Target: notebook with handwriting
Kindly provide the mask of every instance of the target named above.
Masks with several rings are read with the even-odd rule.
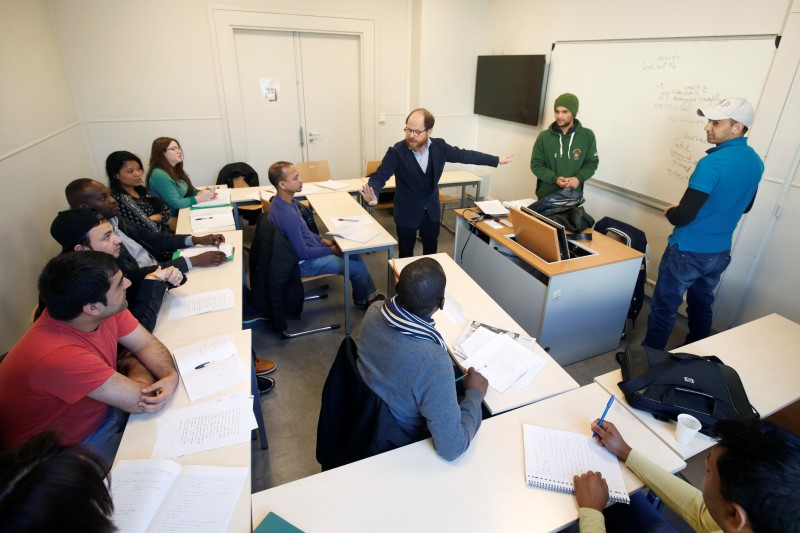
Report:
[[[574,493],[573,477],[589,471],[601,472],[608,485],[610,501],[621,503],[631,503],[625,486],[619,461],[615,455],[600,445],[587,435],[524,424],[523,429],[526,475],[526,482],[530,486],[566,493]]]

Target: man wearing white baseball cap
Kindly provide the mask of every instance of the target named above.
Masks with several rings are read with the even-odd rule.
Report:
[[[697,341],[710,335],[712,316],[713,292],[731,259],[730,254],[733,233],[742,215],[751,209],[764,168],[761,158],[747,143],[745,135],[754,120],[754,109],[744,97],[724,98],[712,106],[696,110],[698,115],[708,119],[705,129],[707,141],[715,146],[707,150],[707,155],[699,160],[680,203],[666,208],[664,214],[675,228],[670,236],[660,264],[658,278],[651,302],[647,334],[642,345],[664,350],[672,332],[679,307],[686,292],[689,331],[685,343]]]

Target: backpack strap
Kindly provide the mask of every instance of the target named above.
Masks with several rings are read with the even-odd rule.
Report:
[[[702,358],[704,357],[683,353],[671,353],[665,352],[670,358],[653,366],[646,372],[626,382],[620,382],[618,385],[621,391],[626,395],[644,388],[652,383],[667,369],[685,359]],[[718,361],[717,357],[711,356]]]

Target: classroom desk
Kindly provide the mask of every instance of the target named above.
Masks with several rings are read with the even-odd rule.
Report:
[[[468,322],[474,320],[509,331],[525,333],[524,329],[518,324],[445,253],[440,253],[428,256],[432,257],[442,265],[447,279],[446,298],[455,298],[461,306],[465,321],[458,323],[451,322],[441,310],[434,314],[437,329],[443,336],[452,354],[454,345]],[[578,384],[558,363],[537,344],[534,352],[548,362],[531,384],[524,390],[512,386],[501,394],[490,387],[484,400],[487,409],[493,415],[513,409],[577,388]],[[408,264],[420,258],[420,256],[389,261],[397,274]],[[460,362],[459,358],[453,356],[454,360]]]
[[[473,173],[466,171],[445,171],[442,175],[438,184],[439,188],[452,187],[461,187],[461,206],[466,198],[466,186],[476,186],[475,198],[479,198],[481,178]],[[233,204],[252,203],[257,203],[261,190],[270,195],[274,195],[275,191],[271,184],[257,187],[235,188],[231,191],[231,200]],[[299,198],[319,194],[334,192],[346,192],[350,194],[357,194],[369,178],[352,178],[350,179],[334,180],[340,183],[347,184],[346,188],[335,191],[320,187],[320,191],[308,194],[302,191],[294,195]],[[395,177],[391,176],[383,187],[381,192],[390,192],[396,189]],[[315,182],[306,182],[312,184]]]
[[[251,442],[241,444],[192,454],[172,459],[182,465],[232,466],[247,467],[248,473],[232,516],[227,531],[231,533],[251,532],[250,511],[251,481],[250,475],[251,461]],[[114,465],[124,459],[149,459],[156,441],[156,431],[157,417],[162,413],[131,414],[127,423],[115,460]],[[251,364],[251,330],[241,330],[240,323],[237,328],[227,333],[233,338],[237,349],[238,356],[248,368]],[[178,342],[165,342],[165,346],[172,350],[221,333],[219,332],[209,333],[198,327],[191,327],[195,335]],[[185,389],[181,381],[165,411],[187,407],[191,404]],[[250,395],[250,379],[197,402],[204,402],[235,393]],[[113,487],[113,476],[111,480]]]
[[[476,190],[474,198],[478,200],[481,182],[481,178],[472,172],[460,170],[461,171],[447,171],[443,172],[438,184],[439,189],[450,187],[461,187],[461,207],[466,199],[466,187],[471,186],[475,186]],[[391,192],[396,190],[396,178],[393,174],[387,181],[380,192]],[[356,180],[345,180],[354,185],[360,183],[359,188],[368,181],[368,178],[361,178]]]
[[[461,532],[514,531],[534,532],[559,530],[578,519],[574,496],[526,486],[522,430],[523,423],[591,434],[590,423],[601,414],[609,395],[597,385],[592,384],[485,420],[467,451],[451,464],[437,456],[429,439],[338,468],[257,493],[252,496],[253,524],[257,525],[271,510],[304,531],[346,532],[457,531]],[[628,443],[671,472],[677,472],[686,464],[624,408],[614,405],[607,416],[621,431]],[[623,474],[628,492],[638,491],[643,485],[623,464]]]
[[[592,241],[580,241],[580,245],[593,251],[595,255],[549,263],[508,238],[514,231],[503,225],[501,229],[492,228],[484,221],[472,226],[468,220],[478,216],[471,210],[457,210],[454,252],[454,259],[475,281],[563,366],[618,348],[641,264],[643,254],[597,232],[593,232]]]
[[[393,255],[393,249],[397,241],[378,223],[373,220],[363,228],[379,232],[376,236],[366,243],[360,243],[339,237],[333,237],[342,250],[344,258],[344,295],[345,317],[345,334],[349,335],[351,330],[350,317],[350,307],[351,303],[349,271],[349,256],[357,254],[365,254],[371,252],[385,250],[390,260]],[[337,218],[365,215],[369,216],[365,210],[346,192],[334,192],[336,193],[312,195],[308,199],[324,225],[329,229],[335,229],[333,220]],[[387,280],[388,287],[392,286],[393,277],[390,272]]]
[[[191,208],[181,208],[178,214],[178,221],[176,227],[176,234],[181,234],[204,235],[212,233],[219,233],[231,231],[235,231],[239,229],[237,221],[238,217],[234,211],[234,224],[230,225],[197,232],[192,232],[191,221],[191,214],[201,212],[197,210],[192,211]],[[222,213],[227,210],[232,211],[234,207],[228,206],[221,206],[202,210],[203,213],[212,214]]]
[[[762,417],[768,416],[800,399],[800,385],[797,380],[800,373],[800,359],[797,355],[800,344],[800,325],[777,314],[772,314],[673,350],[703,356],[715,355],[739,374],[751,404],[758,410]],[[680,444],[674,437],[676,423],[656,420],[651,414],[631,407],[625,400],[617,384],[622,380],[621,371],[617,370],[594,378],[595,382],[611,393],[638,418],[682,458],[687,459],[712,446],[715,442],[710,438],[700,434],[688,445]]]
[[[184,339],[197,337],[198,332],[207,337],[241,329],[242,325],[242,274],[243,262],[242,231],[223,232],[226,242],[234,245],[234,259],[216,267],[206,267],[194,268],[187,273],[188,280],[184,285],[172,289],[166,294],[153,332],[163,343],[180,341]],[[169,320],[169,308],[173,298],[191,295],[231,287],[234,292],[234,307],[229,310],[203,314],[176,320]]]

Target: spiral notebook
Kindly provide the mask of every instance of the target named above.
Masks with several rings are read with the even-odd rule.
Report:
[[[610,502],[631,503],[623,480],[621,468],[617,457],[596,442],[588,435],[523,424],[523,429],[526,475],[526,482],[530,486],[566,493],[574,493],[573,477],[589,471],[601,472],[608,485]]]

